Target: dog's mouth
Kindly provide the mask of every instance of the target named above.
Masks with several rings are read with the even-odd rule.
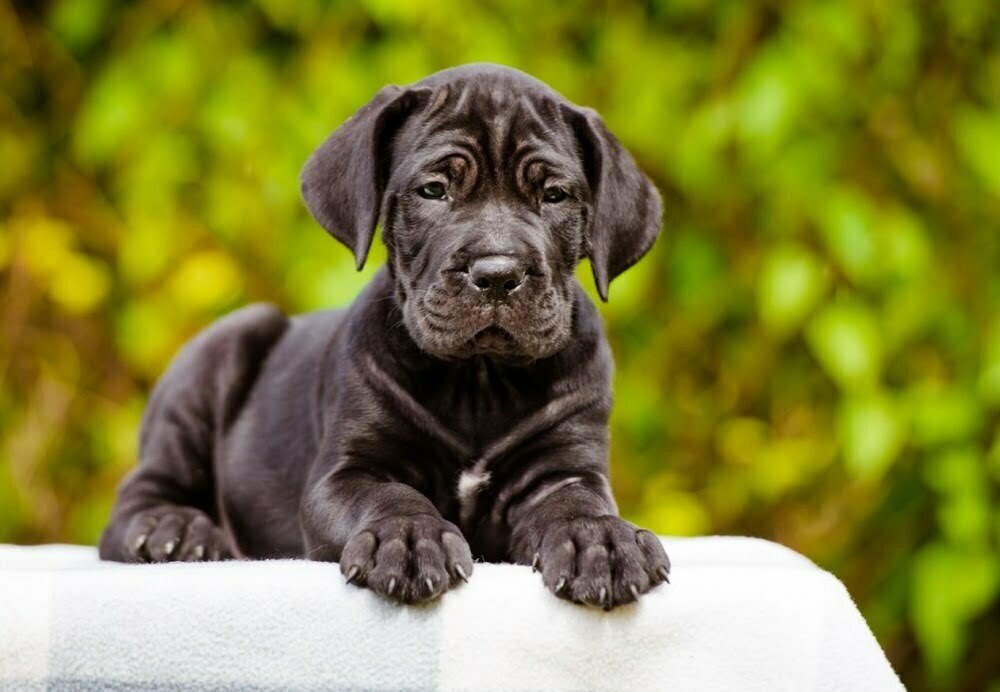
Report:
[[[432,303],[428,304],[426,296],[403,304],[403,323],[418,347],[430,355],[446,361],[456,361],[482,356],[504,363],[516,365],[552,355],[565,344],[572,325],[572,304],[545,293],[546,301],[521,298],[504,304],[484,304],[467,295],[452,296],[454,302],[448,303],[448,296],[436,295]]]
[[[507,353],[517,348],[517,341],[511,333],[505,329],[496,325],[491,325],[476,333],[469,341],[469,345],[477,352],[484,353]]]

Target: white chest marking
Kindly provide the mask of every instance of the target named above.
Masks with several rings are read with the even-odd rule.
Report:
[[[457,491],[457,495],[460,505],[463,510],[470,509],[475,500],[477,494],[490,482],[491,474],[477,464],[473,468],[463,471],[458,480]]]

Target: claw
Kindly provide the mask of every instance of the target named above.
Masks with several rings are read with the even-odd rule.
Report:
[[[635,600],[638,601],[640,596],[639,592],[635,584],[629,584],[629,589],[631,592]]]
[[[176,542],[170,539],[164,546],[164,554],[168,555],[172,554],[176,546]]]
[[[193,554],[196,560],[203,560],[205,553],[205,547],[202,545],[197,545],[193,550]]]
[[[425,583],[427,587],[429,593],[433,594],[434,590],[434,583],[432,579],[428,577],[429,578],[425,578]]]
[[[567,577],[561,577],[557,583],[554,590],[556,594],[560,593],[566,585],[567,581]]]
[[[135,539],[133,546],[133,551],[139,551],[145,544],[148,538],[148,534],[141,534]]]
[[[656,571],[659,577],[665,582],[669,584],[670,583],[669,576],[669,571],[665,566],[661,565],[657,569]]]
[[[539,568],[540,560],[540,555],[537,551],[534,555],[531,565],[532,572],[537,572]]]
[[[396,580],[394,577],[390,579],[387,590],[387,595],[391,596],[395,589],[396,584]]]
[[[351,584],[355,580],[358,575],[360,571],[360,565],[353,565],[349,570],[346,576],[346,583]]]
[[[466,573],[463,568],[460,564],[456,563],[454,566],[454,570],[459,577],[465,582],[468,583],[468,578]]]
[[[607,595],[607,591],[606,587],[601,587],[599,592],[599,596],[598,603],[602,605],[605,604],[606,599]]]

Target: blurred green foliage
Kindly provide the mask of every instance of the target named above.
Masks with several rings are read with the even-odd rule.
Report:
[[[136,430],[149,386],[181,343],[217,315],[251,300],[273,300],[292,312],[348,303],[385,255],[383,251],[362,275],[308,215],[299,199],[297,174],[309,151],[386,82],[405,83],[447,66],[481,59],[514,65],[547,81],[574,101],[597,108],[665,193],[666,233],[648,258],[616,282],[604,311],[618,361],[612,459],[614,485],[625,515],[664,534],[738,533],[769,537],[800,551],[843,578],[910,689],[1000,690],[1000,511],[1000,68],[998,7],[990,0],[956,0],[946,3],[729,1],[412,3],[381,0],[353,3],[64,0],[19,8],[0,3],[0,541],[94,541],[107,517],[115,484],[135,462]]]

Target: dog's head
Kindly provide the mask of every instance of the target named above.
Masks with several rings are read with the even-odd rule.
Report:
[[[335,132],[310,158],[302,173],[303,196],[312,214],[332,235],[353,250],[359,270],[363,266],[380,217],[406,328],[419,347],[432,355],[450,360],[484,353],[501,359],[530,360],[557,353],[568,341],[572,326],[574,269],[583,257],[589,257],[599,295],[606,301],[609,282],[641,258],[653,244],[661,226],[662,202],[655,188],[593,111],[575,106],[538,80],[512,69],[493,65],[468,65],[439,72],[407,88],[386,87]]]

